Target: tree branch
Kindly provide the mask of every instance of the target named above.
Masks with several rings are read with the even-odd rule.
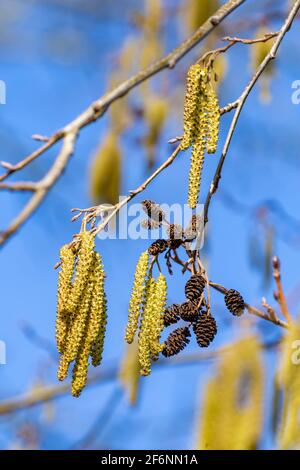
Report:
[[[46,143],[15,165],[4,162],[0,162],[8,171],[0,176],[0,181],[4,181],[9,176],[15,172],[22,169],[41,155],[69,133],[78,133],[81,129],[100,118],[108,109],[113,102],[121,98],[134,88],[161,71],[168,68],[171,69],[192,49],[208,36],[210,32],[214,29],[231,13],[247,0],[229,0],[222,6],[191,36],[166,56],[138,73],[115,88],[93,103],[77,117],[62,129],[57,131],[50,137]]]
[[[40,388],[34,391],[34,394],[26,394],[22,396],[6,400],[2,400],[0,403],[0,415],[3,415],[30,408],[61,397],[68,394],[70,390],[70,383],[64,383]],[[180,366],[193,365],[199,363],[199,361],[212,360],[220,357],[229,350],[232,346],[230,343],[222,347],[209,351],[198,351],[193,353],[185,354],[166,359],[161,359],[157,362],[153,364],[153,371],[160,370],[162,366]],[[95,373],[88,378],[87,385],[103,384],[118,379],[118,366],[112,366],[105,369],[105,368]],[[275,347],[279,344],[280,340],[276,340],[262,345],[262,349],[269,349]]]

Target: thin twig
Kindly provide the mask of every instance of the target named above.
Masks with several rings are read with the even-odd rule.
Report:
[[[291,315],[290,315],[288,307],[283,288],[281,280],[280,261],[278,257],[274,257],[273,260],[273,276],[276,283],[277,288],[276,299],[280,307],[281,312],[282,314],[289,323],[292,321]]]
[[[249,313],[254,315],[267,321],[276,324],[276,325],[287,329],[289,326],[287,323],[282,321],[277,318],[273,318],[269,316],[269,315],[255,307],[245,302],[245,306]],[[228,289],[221,285],[210,281],[210,286],[214,289],[224,294],[228,291]]]

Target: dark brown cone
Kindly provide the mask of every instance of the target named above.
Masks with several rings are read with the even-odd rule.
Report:
[[[162,353],[165,357],[169,357],[177,354],[184,349],[189,342],[189,338],[191,335],[188,327],[181,327],[176,329],[172,332],[170,334],[165,342],[165,347],[162,352]]]
[[[196,322],[194,323],[193,328],[197,341],[198,345],[201,347],[207,347],[213,340],[217,332],[217,327],[215,319],[207,313],[202,313],[198,318]]]
[[[142,203],[143,210],[145,211],[149,218],[157,222],[162,222],[164,219],[164,213],[160,206],[153,201],[149,200],[143,200]]]
[[[190,301],[195,302],[199,301],[201,294],[202,294],[206,284],[206,282],[202,275],[199,274],[195,274],[190,277],[185,286],[185,291],[186,299],[187,297]]]
[[[159,239],[154,242],[151,245],[148,249],[149,254],[155,256],[159,254],[164,252],[168,247],[168,243],[166,240],[162,239]]]
[[[233,315],[237,316],[241,316],[244,312],[245,307],[245,303],[243,298],[239,292],[233,289],[229,289],[231,290],[228,290],[224,297],[225,303],[227,308]]]
[[[186,301],[188,302],[185,302],[179,306],[179,314],[182,320],[189,322],[194,322],[197,318],[199,314],[199,309],[197,308],[197,304],[194,303],[190,301]]]
[[[177,323],[180,318],[179,313],[180,304],[174,304],[166,308],[163,319],[164,319],[164,326],[167,327],[171,325],[172,324]]]

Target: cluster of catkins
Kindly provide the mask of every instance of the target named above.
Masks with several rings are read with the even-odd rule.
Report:
[[[167,290],[167,284],[164,275],[160,273],[157,279],[153,278],[151,269],[149,273],[149,252],[145,251],[141,255],[137,264],[129,307],[128,323],[126,329],[125,339],[128,344],[132,343],[138,329],[138,352],[140,367],[140,374],[144,376],[151,374],[151,362],[157,359],[164,346],[160,341],[161,334],[164,327],[163,314],[166,306]]]
[[[106,298],[104,290],[104,269],[100,254],[95,251],[94,235],[88,231],[84,231],[78,236],[76,249],[71,245],[65,245],[60,249],[61,269],[59,274],[56,328],[56,335],[57,347],[60,354],[60,360],[58,372],[58,380],[64,380],[67,376],[70,364],[74,361],[72,384],[72,396],[79,396],[86,383],[90,356],[94,367],[101,363],[107,318],[106,309]]]
[[[187,86],[184,109],[184,133],[180,148],[184,150],[192,146],[191,164],[190,168],[189,185],[188,203],[191,208],[195,208],[197,204],[205,153],[216,153],[219,134],[220,112],[218,99],[212,84],[211,77],[211,70],[203,67],[199,64],[195,64],[190,67],[187,77]]]

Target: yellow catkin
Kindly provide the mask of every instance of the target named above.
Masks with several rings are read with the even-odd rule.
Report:
[[[136,271],[134,277],[134,282],[131,296],[129,306],[129,312],[127,325],[126,329],[125,338],[126,342],[130,344],[133,340],[138,326],[139,319],[141,312],[142,304],[145,291],[146,279],[148,267],[149,257],[148,251],[144,251],[141,255],[138,262],[136,267]]]
[[[125,389],[128,399],[131,405],[136,404],[139,387],[140,377],[140,366],[138,356],[138,344],[136,340],[133,343],[127,346],[125,354],[122,361],[118,376],[120,381]]]
[[[214,89],[211,83],[210,83],[207,89],[207,105],[208,123],[207,148],[207,152],[210,154],[215,153],[217,149],[218,140],[219,136],[220,112],[218,98]]]
[[[90,345],[88,341],[87,342],[84,337],[84,341],[83,341],[77,357],[76,362],[73,369],[72,386],[72,395],[75,397],[79,397],[82,391],[86,384],[87,380],[88,369],[89,357]]]
[[[95,253],[95,266],[93,272],[91,276],[91,280],[93,283],[93,287],[91,303],[90,307],[89,330],[90,339],[91,344],[96,340],[102,320],[102,316],[104,308],[105,299],[104,298],[104,277],[105,277],[103,264],[102,259],[99,253]]]
[[[203,73],[199,64],[193,64],[189,69],[187,76],[187,84],[185,101],[184,108],[184,133],[183,138],[181,143],[181,147],[183,150],[189,148],[193,144],[195,135],[195,128],[197,129],[198,122],[199,106],[199,102],[201,91],[201,85],[202,77]]]
[[[263,402],[263,389],[264,375],[262,365],[261,349],[258,340],[254,337],[249,337],[235,343],[222,357],[216,374],[208,383],[206,388],[199,418],[199,433],[196,448],[202,450],[252,450],[256,448],[262,428]],[[220,390],[222,390],[222,398],[220,401]]]
[[[94,261],[94,249],[95,245],[94,236],[91,232],[85,231],[80,234],[81,242],[79,251],[75,277],[72,289],[69,296],[67,303],[67,310],[75,314],[80,302],[86,286],[90,275],[90,271]]]
[[[103,299],[103,304],[101,312],[101,318],[97,335],[91,346],[90,354],[92,359],[92,365],[95,367],[101,364],[104,346],[105,334],[106,330],[107,318],[107,301],[105,293]]]
[[[297,323],[292,324],[288,333],[285,338],[281,347],[281,353],[279,370],[276,377],[277,384],[282,394],[283,399],[283,403],[281,416],[277,438],[280,449],[287,450],[295,450],[300,448],[300,428],[299,424],[300,408],[300,379],[299,368],[300,358],[299,349],[300,329],[299,318]]]
[[[161,272],[157,280],[156,285],[152,307],[152,315],[150,321],[150,330],[149,343],[151,354],[151,358],[157,361],[159,353],[163,350],[163,346],[160,342],[160,337],[164,326],[163,313],[165,309],[166,305],[167,293],[167,284],[166,279]]]
[[[58,379],[63,381],[66,377],[68,372],[68,367],[70,363],[76,359],[82,340],[84,336],[87,323],[89,317],[89,313],[91,305],[92,297],[94,286],[93,282],[88,282],[83,296],[79,307],[75,317],[72,318],[71,323],[69,327],[64,350],[62,355],[60,359],[60,363],[58,373]]]
[[[148,282],[146,289],[147,295],[145,301],[145,305],[142,317],[141,325],[139,333],[138,349],[138,353],[140,366],[140,371],[141,375],[146,376],[151,373],[151,352],[149,340],[152,334],[152,324],[153,306],[155,302],[156,283],[155,279],[151,277]]]
[[[204,136],[196,142],[193,147],[192,152],[191,158],[189,178],[189,182],[188,203],[191,208],[195,208],[197,204],[201,181],[202,172],[204,164],[205,148],[206,144]]]
[[[61,265],[61,269],[59,273],[58,284],[57,314],[56,321],[56,340],[58,351],[62,353],[64,346],[68,327],[69,315],[66,309],[66,302],[70,294],[72,286],[72,280],[74,271],[75,257],[75,253],[71,250],[67,244],[61,248],[60,253]]]

